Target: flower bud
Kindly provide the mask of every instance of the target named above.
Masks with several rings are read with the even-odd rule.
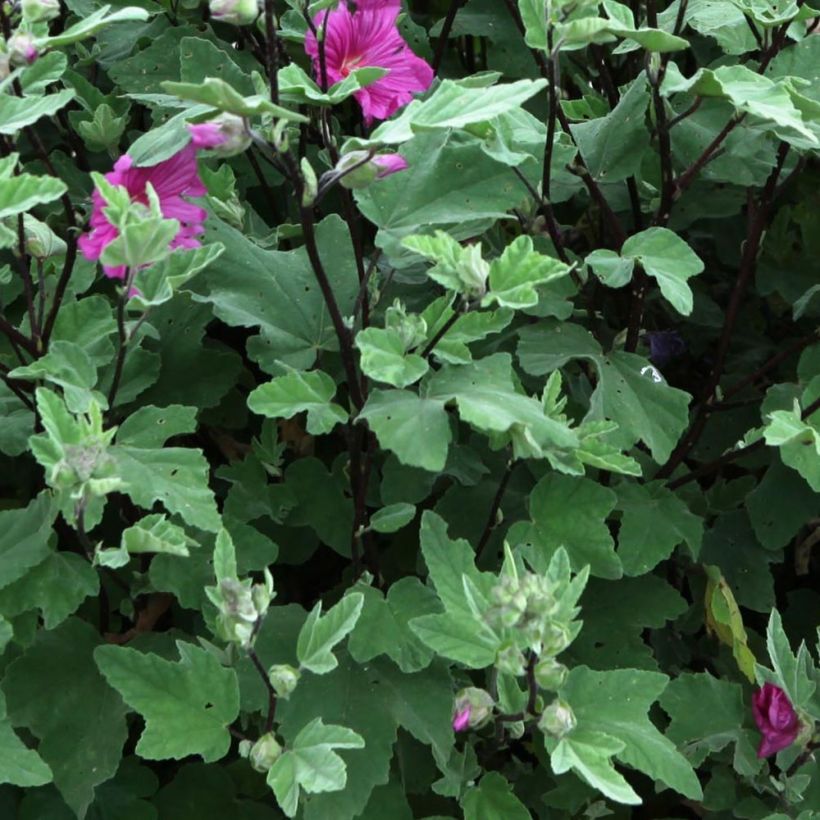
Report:
[[[541,688],[551,691],[558,691],[565,682],[569,671],[566,666],[558,662],[552,657],[548,657],[543,659],[535,666],[534,673],[536,681]]]
[[[48,225],[33,217],[29,214],[24,214],[24,228],[26,252],[35,258],[42,260],[54,256],[60,256],[66,253],[67,247],[65,242],[53,232]]]
[[[404,158],[397,154],[391,154],[379,155],[369,158],[369,153],[365,151],[354,151],[341,157],[334,170],[341,175],[339,181],[342,186],[351,189],[357,189],[366,187],[374,181],[406,169],[409,165]]]
[[[21,0],[21,8],[23,19],[32,23],[52,20],[59,16],[60,12],[60,5],[59,0]]]
[[[247,25],[253,23],[259,14],[259,8],[257,0],[209,0],[209,7],[212,19],[220,22],[237,25]]]
[[[15,66],[29,65],[35,62],[39,55],[35,39],[30,33],[18,31],[10,37],[7,43],[7,50],[10,63]]]
[[[211,150],[219,156],[228,157],[244,152],[251,145],[251,138],[243,118],[229,113],[225,113],[213,119],[202,123],[188,125],[192,144],[198,148]]]
[[[543,711],[538,723],[539,728],[545,733],[560,739],[574,729],[577,723],[575,716],[570,706],[564,701],[557,698]]]
[[[292,666],[285,664],[279,664],[271,667],[268,671],[268,675],[270,682],[279,698],[287,699],[291,693],[295,690],[300,678],[300,671]]]
[[[516,721],[506,725],[507,731],[511,738],[515,740],[519,739],[524,736],[525,729],[525,725],[523,721]]]
[[[502,647],[496,655],[495,666],[499,671],[515,676],[519,676],[524,673],[526,665],[526,660],[523,654],[519,648],[513,644],[509,643]]]
[[[453,721],[453,727],[455,731],[463,731],[469,728],[478,728],[488,721],[492,713],[495,703],[491,695],[484,690],[476,687],[468,687],[461,690],[457,695],[455,701]]]
[[[543,641],[542,650],[545,655],[552,656],[558,655],[568,647],[572,640],[572,635],[567,625],[563,624],[550,623],[543,629]]]
[[[241,758],[246,759],[248,758],[253,747],[253,742],[247,739],[244,739],[239,742],[238,747],[238,753]]]
[[[315,201],[318,194],[318,180],[315,171],[306,157],[301,160],[300,167],[304,184],[301,200],[301,205],[306,208],[312,206]]]
[[[280,756],[282,752],[282,747],[277,741],[273,733],[268,733],[259,738],[250,750],[248,758],[253,768],[258,772],[265,773],[269,770]]]

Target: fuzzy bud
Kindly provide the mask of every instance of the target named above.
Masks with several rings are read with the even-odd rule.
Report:
[[[457,267],[457,274],[460,281],[465,288],[468,296],[473,297],[483,296],[486,291],[486,282],[490,271],[489,264],[482,258],[480,242],[467,247],[459,260]]]
[[[563,624],[550,623],[543,629],[543,645],[542,650],[545,655],[552,656],[558,655],[568,647],[572,640],[572,635],[567,625]]]
[[[376,180],[380,179],[407,168],[407,161],[398,154],[389,154],[370,157],[367,151],[354,151],[341,157],[334,170],[340,175],[339,184],[349,189],[358,189],[366,187]]]
[[[280,756],[282,752],[282,748],[272,733],[268,733],[259,738],[250,750],[248,758],[253,768],[258,772],[265,773],[269,770]]]
[[[556,698],[543,712],[538,723],[539,728],[545,733],[560,739],[574,729],[577,723],[575,716],[570,706],[563,700]]]
[[[268,671],[268,677],[278,697],[286,700],[295,689],[300,679],[300,671],[292,666],[285,664],[279,664],[271,667]]]
[[[259,8],[257,0],[209,0],[209,7],[212,19],[220,22],[237,25],[248,25],[253,23],[259,14]]]
[[[495,666],[499,671],[514,676],[519,676],[524,673],[526,665],[526,660],[521,650],[513,644],[507,644],[500,649],[496,655]]]
[[[453,722],[454,731],[463,731],[469,728],[473,729],[481,727],[490,719],[495,703],[491,695],[484,690],[476,687],[468,687],[459,691],[455,700]]]
[[[211,120],[201,123],[188,125],[192,143],[195,147],[209,150],[222,157],[229,157],[243,152],[251,145],[251,138],[243,118],[229,113],[225,113]]]
[[[535,667],[534,672],[536,681],[540,687],[549,691],[558,691],[565,682],[568,674],[568,670],[566,666],[558,662],[553,657],[549,657],[541,660]]]
[[[7,43],[8,54],[11,65],[16,66],[29,65],[34,63],[39,56],[39,52],[37,48],[35,39],[30,33],[18,31],[10,37]]]
[[[23,19],[28,22],[33,23],[53,20],[60,15],[60,4],[59,0],[21,0],[21,8]]]

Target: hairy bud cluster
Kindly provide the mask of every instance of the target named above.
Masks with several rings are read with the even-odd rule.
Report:
[[[217,631],[224,640],[235,643],[244,649],[251,647],[255,637],[257,626],[268,610],[273,597],[273,581],[266,569],[264,584],[254,584],[249,580],[240,581],[235,578],[222,578],[216,587],[205,588],[209,597],[219,610],[217,618]]]

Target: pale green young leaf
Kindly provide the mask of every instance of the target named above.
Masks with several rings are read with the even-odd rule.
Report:
[[[704,264],[687,243],[671,230],[655,226],[632,236],[624,244],[621,250],[622,257],[629,257],[640,263],[646,273],[656,279],[663,295],[681,315],[690,315],[693,308],[693,296],[687,280],[691,277],[704,271]]]
[[[792,704],[799,709],[806,709],[810,707],[811,699],[817,685],[812,678],[812,663],[805,645],[802,642],[796,654],[792,651],[788,637],[783,628],[781,616],[777,609],[772,609],[766,632],[766,643],[768,652],[776,678],[776,683],[783,688]]]
[[[36,122],[43,117],[53,115],[68,104],[75,96],[75,91],[65,89],[53,94],[35,98],[30,97],[26,98],[19,97],[9,94],[0,94],[0,134],[9,135],[14,135],[22,129]]]
[[[363,372],[372,379],[400,388],[409,386],[424,376],[430,367],[428,361],[418,354],[405,352],[405,345],[400,332],[393,328],[365,328],[356,335],[355,343],[361,354],[360,363]]]
[[[150,13],[143,8],[134,6],[127,6],[112,10],[112,5],[104,5],[85,16],[78,22],[62,31],[60,34],[46,37],[41,40],[43,45],[50,48],[56,48],[71,44],[90,36],[106,26],[119,22],[142,21],[147,20]]]
[[[411,619],[409,625],[411,630],[423,644],[440,656],[457,662],[471,669],[482,669],[494,663],[501,645],[501,639],[489,630],[484,628],[472,613],[467,614],[462,610],[453,610],[445,613],[425,615]]]
[[[635,262],[630,258],[623,258],[613,251],[608,249],[598,249],[588,255],[585,261],[597,278],[606,286],[616,288],[622,287],[631,281]]]
[[[322,605],[320,600],[309,615],[299,634],[296,653],[301,666],[317,674],[326,674],[337,667],[338,661],[331,650],[352,631],[361,613],[364,600],[362,593],[349,593],[322,616]]]
[[[603,732],[589,730],[577,729],[559,741],[551,752],[550,761],[553,770],[557,775],[572,770],[591,786],[616,802],[630,805],[641,804],[641,798],[612,764],[611,757],[621,751],[625,744],[621,741]]]
[[[532,239],[527,236],[520,236],[506,247],[501,255],[491,263],[489,278],[489,291],[482,300],[482,308],[495,304],[503,307],[518,309],[532,307],[538,303],[538,294],[537,287],[567,275],[571,268],[558,260],[534,251]]]
[[[0,179],[0,219],[25,212],[38,205],[54,201],[67,191],[67,185],[61,180],[51,177],[38,177],[25,173],[5,179]]]
[[[168,521],[165,515],[159,514],[153,514],[144,517],[134,525],[124,530],[121,537],[121,545],[130,554],[153,553],[163,553],[182,556],[189,556],[188,547],[196,542],[187,536],[182,528]]]
[[[282,756],[274,763],[267,775],[267,783],[273,790],[282,811],[290,818],[297,813],[300,789],[312,794],[340,791],[345,787],[347,780],[347,771],[344,760],[333,750],[338,749],[362,749],[365,745],[364,739],[354,731],[338,725],[323,724],[322,718],[317,718],[301,730]]]
[[[254,412],[269,418],[291,418],[298,413],[307,412],[306,430],[313,435],[321,435],[329,433],[337,424],[346,422],[348,413],[340,406],[331,401],[336,392],[336,385],[332,378],[325,373],[317,370],[305,372],[294,370],[257,387],[248,397],[248,406]]]
[[[218,533],[216,539],[213,556],[213,565],[215,577],[218,583],[224,580],[237,579],[237,566],[235,550],[233,540],[228,530],[221,528]]]
[[[230,745],[230,735],[227,728],[237,717],[239,710],[239,692],[235,670],[222,667],[211,653],[194,645],[177,641],[180,661],[173,662],[151,653],[144,653],[122,646],[101,646],[94,653],[94,658],[105,679],[119,691],[125,701],[145,718],[145,727],[136,748],[138,754],[151,760],[178,759],[195,754],[200,754],[207,763],[219,760],[227,753]]]
[[[381,533],[392,533],[401,529],[414,519],[416,511],[415,505],[401,502],[383,507],[370,517],[370,528],[375,531]]]
[[[525,42],[530,48],[548,50],[548,40],[547,36],[548,28],[548,5],[547,0],[518,0],[518,7],[525,30]]]

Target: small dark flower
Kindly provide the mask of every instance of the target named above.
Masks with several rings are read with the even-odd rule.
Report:
[[[651,331],[643,334],[643,338],[650,348],[650,359],[657,367],[664,367],[671,361],[683,355],[687,348],[686,343],[677,331],[671,330]]]
[[[758,758],[765,758],[787,747],[793,743],[800,729],[799,719],[786,693],[779,687],[771,683],[767,683],[753,695],[752,708],[755,721],[762,735],[761,743],[757,753]]]

